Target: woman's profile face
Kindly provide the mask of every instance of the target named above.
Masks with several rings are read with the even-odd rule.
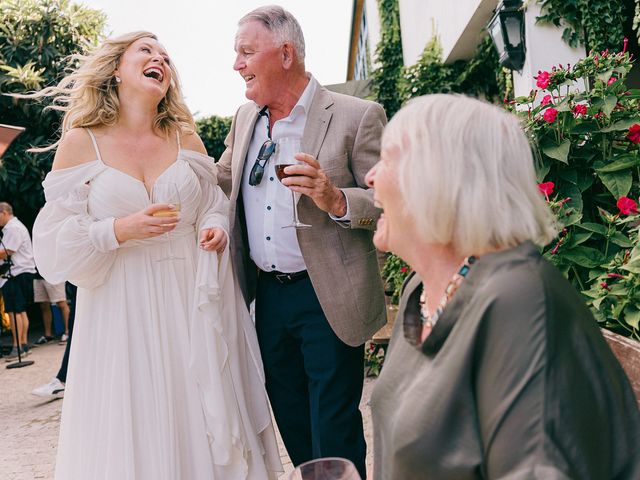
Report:
[[[381,160],[368,172],[365,180],[368,186],[374,189],[374,205],[384,210],[378,221],[373,240],[375,247],[382,251],[397,251],[396,247],[400,239],[408,230],[410,220],[407,216],[407,209],[399,186],[398,169],[401,161],[399,148],[395,147],[382,149]]]
[[[128,46],[121,58],[115,74],[121,78],[118,84],[119,91],[133,92],[154,97],[158,101],[165,97],[171,82],[171,76],[170,59],[164,47],[156,40],[148,36],[137,40]]]

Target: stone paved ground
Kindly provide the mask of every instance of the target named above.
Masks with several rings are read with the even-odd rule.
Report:
[[[53,479],[60,414],[63,400],[47,400],[31,395],[30,390],[56,376],[64,351],[64,346],[54,343],[34,348],[27,359],[36,361],[33,365],[18,369],[6,369],[4,359],[0,359],[0,479],[5,480]],[[368,402],[374,381],[367,378],[361,406],[365,424],[365,433],[368,445],[367,468],[371,470],[372,430]],[[289,473],[293,468],[279,438],[282,461],[285,466],[285,473]],[[287,479],[286,475],[280,479]]]

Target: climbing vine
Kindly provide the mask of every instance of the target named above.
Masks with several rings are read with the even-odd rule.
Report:
[[[621,45],[624,37],[623,28],[625,6],[623,0],[537,0],[541,7],[541,16],[537,18],[537,23],[544,24],[552,24],[563,29],[562,39],[571,46],[585,45],[589,51],[602,51],[617,48]]]

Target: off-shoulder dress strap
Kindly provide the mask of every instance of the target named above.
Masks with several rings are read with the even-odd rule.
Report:
[[[102,162],[102,160],[98,146],[95,136],[91,130],[92,129],[87,128],[84,130],[86,130],[90,137],[92,141],[97,157],[100,162]]]

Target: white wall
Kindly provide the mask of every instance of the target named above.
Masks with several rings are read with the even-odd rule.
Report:
[[[525,29],[527,53],[525,63],[521,72],[514,72],[514,96],[527,96],[532,89],[536,88],[536,80],[532,77],[537,76],[538,71],[550,71],[552,66],[560,64],[566,66],[567,62],[573,66],[577,60],[585,56],[585,51],[584,47],[574,49],[568,46],[561,38],[562,29],[551,26],[542,26],[534,24],[536,17],[540,15],[540,6],[534,2],[530,2],[525,15]],[[542,95],[538,95],[538,100],[542,99]]]
[[[408,66],[416,63],[422,53],[425,45],[432,37],[434,32],[439,36],[443,51],[443,59],[447,62],[471,57],[480,38],[482,29],[491,17],[492,12],[499,0],[399,0],[404,64]]]

